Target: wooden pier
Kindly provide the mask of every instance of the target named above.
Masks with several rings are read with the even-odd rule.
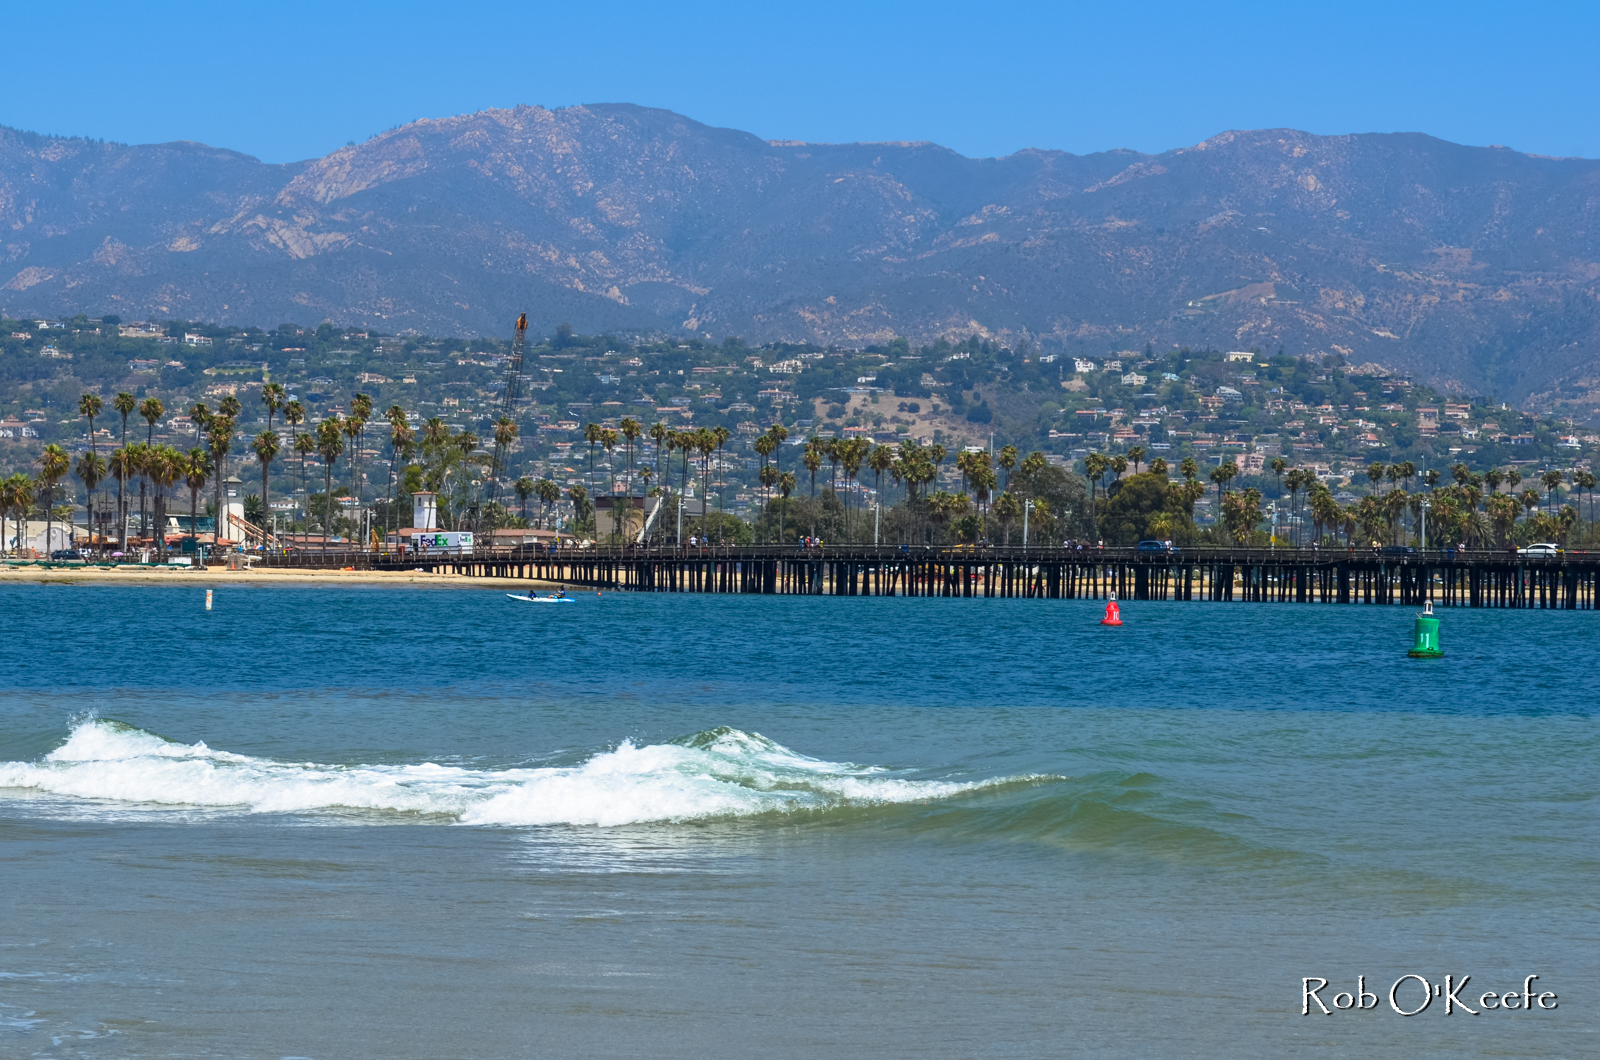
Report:
[[[801,595],[1067,599],[1184,600],[1421,605],[1427,599],[1439,606],[1594,609],[1600,596],[1600,552],[1534,556],[1508,552],[1436,552],[1397,554],[1325,549],[1191,549],[1170,553],[1115,549],[847,546],[803,550],[776,547],[519,549],[462,555],[371,553],[291,554],[267,558],[267,565],[442,570],[468,576],[536,580],[618,591]]]

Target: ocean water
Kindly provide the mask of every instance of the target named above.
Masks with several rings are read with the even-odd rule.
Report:
[[[1187,603],[1126,603],[1122,629],[1097,627],[1101,605],[1085,601],[774,598],[611,594],[556,608],[515,604],[497,590],[220,586],[208,614],[202,589],[7,584],[0,596],[0,1057],[167,1058],[1600,1056],[1600,750],[1594,668],[1600,616],[1579,612],[1442,612],[1443,661],[1409,661],[1411,613],[1403,608]],[[1453,1014],[1442,996],[1411,1018],[1390,1009],[1388,988],[1401,976],[1472,978]],[[1373,1004],[1325,1016],[1303,998],[1305,976],[1357,995],[1361,975]],[[1481,994],[1522,990],[1529,974],[1554,1008],[1483,1011]],[[1424,995],[1414,978],[1395,997],[1409,1011]]]

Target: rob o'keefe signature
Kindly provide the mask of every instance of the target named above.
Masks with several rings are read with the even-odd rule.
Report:
[[[1431,982],[1421,974],[1409,973],[1395,980],[1386,994],[1389,1007],[1401,1016],[1414,1016],[1426,1011],[1437,998],[1443,1001],[1446,1016],[1458,1011],[1477,1016],[1485,1011],[1521,1010],[1525,1011],[1552,1010],[1559,1008],[1557,993],[1533,988],[1538,975],[1526,975],[1521,990],[1487,991],[1475,998],[1469,994],[1465,999],[1461,996],[1472,977],[1447,974],[1442,982]],[[1329,989],[1329,979],[1305,976],[1302,982],[1302,1015],[1313,1014],[1313,1006],[1323,1014],[1332,1015],[1336,1011],[1363,1011],[1380,1008],[1380,995],[1367,989],[1365,975],[1360,975],[1355,992],[1338,992],[1324,1000],[1324,992]],[[1468,1002],[1478,1005],[1478,1009],[1470,1008]]]

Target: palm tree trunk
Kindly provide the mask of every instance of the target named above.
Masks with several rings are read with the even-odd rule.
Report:
[[[270,510],[268,486],[268,462],[262,462],[261,469],[263,486],[262,501],[263,519],[262,532],[264,545],[267,540],[267,533],[270,522]]]
[[[152,490],[152,504],[155,523],[155,534],[156,556],[158,562],[165,562],[165,546],[164,489],[157,488]]]
[[[198,489],[191,487],[191,512],[190,537],[194,547],[194,554],[191,562],[204,568],[203,555],[198,539],[197,520],[197,503]]]
[[[328,542],[331,535],[332,514],[331,509],[331,476],[332,462],[328,460],[325,464],[325,487],[323,520],[322,553],[325,558]]]

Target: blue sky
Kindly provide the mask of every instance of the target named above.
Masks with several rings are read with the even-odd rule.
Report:
[[[189,138],[277,162],[313,157],[406,121],[524,103],[552,106],[623,101],[672,109],[705,123],[748,130],[766,138],[823,141],[932,140],[971,156],[1003,155],[1027,146],[1089,152],[1122,146],[1156,153],[1235,128],[1292,127],[1319,133],[1417,131],[1468,144],[1502,144],[1538,154],[1600,156],[1600,82],[1593,76],[1600,35],[1600,4],[1370,3],[829,3],[652,4],[438,3],[64,3],[11,6],[0,125],[139,143]]]

